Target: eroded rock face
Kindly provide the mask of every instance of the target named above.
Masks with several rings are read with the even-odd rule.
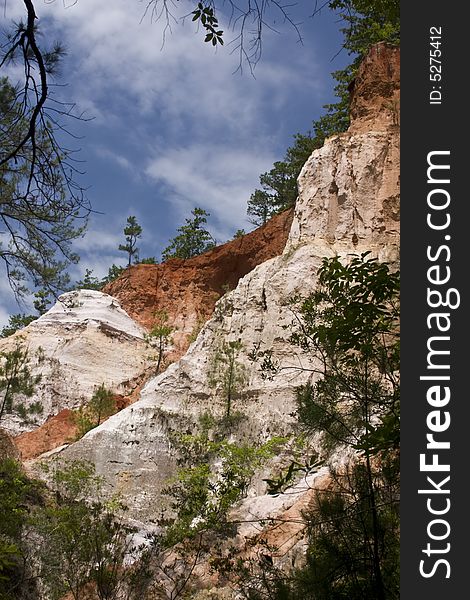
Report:
[[[350,109],[351,123],[350,132],[387,130],[391,127],[398,127],[400,114],[400,48],[386,43],[382,42],[374,46],[360,64],[357,75],[352,85]]]
[[[301,202],[297,205],[292,228],[285,252],[292,252],[301,245],[313,245],[326,256],[334,254],[360,253],[369,249],[382,260],[393,261],[397,259],[399,248],[399,137],[394,129],[377,132],[351,133],[330,138],[322,149],[313,153],[306,163],[299,177],[299,190]],[[310,210],[305,210],[305,206],[309,206]]]
[[[176,360],[184,354],[202,326],[212,315],[216,301],[229,290],[235,288],[241,278],[255,267],[268,259],[281,254],[285,246],[293,216],[292,209],[276,216],[263,226],[246,235],[231,241],[201,255],[187,260],[173,259],[158,265],[137,265],[127,269],[121,277],[104,288],[106,292],[117,298],[128,314],[145,328],[150,329],[154,323],[156,311],[164,311],[168,317],[168,324],[174,327],[173,337],[173,346],[169,360]]]
[[[373,47],[361,64],[353,85],[350,109],[351,124],[347,133],[331,137],[320,150],[313,152],[303,168],[298,181],[300,200],[297,204],[293,223],[286,246],[286,252],[291,252],[301,244],[314,244],[317,249],[323,248],[327,257],[333,254],[359,253],[370,250],[378,256],[380,260],[397,261],[399,250],[400,209],[399,129],[400,91],[400,49],[385,43],[380,43]]]
[[[4,430],[0,428],[0,460],[11,458],[17,460],[19,459],[19,454],[17,449],[13,440],[8,433]]]
[[[226,342],[235,341],[241,346],[236,360],[243,377],[232,403],[232,411],[242,411],[244,417],[232,431],[232,437],[263,441],[274,435],[291,431],[294,406],[294,388],[309,378],[310,357],[303,355],[289,344],[289,325],[294,318],[288,301],[296,294],[306,296],[315,289],[318,268],[325,257],[370,251],[383,260],[396,261],[398,257],[399,231],[399,130],[380,101],[368,103],[366,112],[359,109],[360,101],[355,99],[356,110],[350,132],[327,139],[323,148],[315,151],[305,165],[299,180],[300,195],[286,248],[281,256],[266,261],[242,278],[235,289],[217,302],[214,313],[184,357],[146,385],[139,401],[111,418],[66,451],[68,457],[91,459],[110,487],[122,493],[133,517],[147,523],[157,516],[165,502],[162,491],[175,468],[175,454],[171,440],[171,431],[193,431],[199,415],[206,411],[221,416],[226,410],[226,401],[221,386],[211,385],[217,353]],[[283,371],[271,381],[262,380],[258,365],[249,358],[255,348],[271,351]],[[375,85],[373,73],[382,78],[384,70],[375,63],[385,64],[386,47],[379,52],[372,51],[369,58],[370,70],[362,72],[356,82],[356,90]],[[265,492],[259,481],[251,490],[252,497]],[[394,57],[397,50],[389,49]]]
[[[34,423],[26,424],[16,416],[10,415],[2,417],[2,426],[12,433],[30,430],[45,422],[48,418],[64,409],[76,408],[91,398],[95,389],[102,384],[116,393],[128,392],[134,387],[136,379],[145,372],[149,364],[149,348],[144,339],[145,330],[128,316],[114,297],[92,290],[81,290],[63,294],[49,311],[22,330],[0,342],[0,351],[11,351],[18,343],[28,350],[28,361],[32,376],[41,375],[41,381],[36,385],[32,398],[17,398],[29,406],[33,402],[40,402],[44,411],[34,419]]]

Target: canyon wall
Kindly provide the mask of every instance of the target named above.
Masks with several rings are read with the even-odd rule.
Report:
[[[263,262],[242,278],[234,290],[226,294],[217,302],[213,316],[203,327],[196,340],[181,359],[145,385],[137,402],[112,417],[63,453],[70,458],[85,458],[92,461],[111,489],[122,494],[132,517],[144,523],[151,523],[159,515],[167,500],[162,492],[176,468],[176,454],[172,444],[172,431],[195,432],[199,417],[207,411],[220,418],[226,411],[226,399],[220,385],[213,385],[214,365],[227,343],[236,342],[238,350],[236,360],[243,377],[232,402],[232,410],[240,412],[244,417],[229,433],[230,440],[268,440],[272,435],[290,433],[294,422],[294,389],[310,376],[311,357],[304,355],[289,342],[290,324],[295,317],[289,300],[296,295],[306,296],[315,289],[318,269],[324,257],[339,255],[347,259],[348,255],[370,251],[381,260],[397,262],[399,246],[399,130],[397,122],[399,79],[399,50],[383,44],[374,47],[358,73],[352,99],[352,123],[348,132],[332,137],[307,160],[299,178],[299,196],[287,243],[282,255]],[[252,360],[254,349],[269,351],[283,370],[270,381],[263,378],[258,364]],[[264,494],[264,483],[257,481],[250,493],[252,499]],[[383,74],[387,73],[387,86],[381,85]]]

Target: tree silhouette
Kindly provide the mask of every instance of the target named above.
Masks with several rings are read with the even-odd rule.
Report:
[[[127,225],[124,229],[124,233],[126,241],[126,244],[119,244],[119,250],[128,253],[128,266],[132,265],[132,260],[134,257],[134,262],[138,262],[138,253],[137,240],[141,237],[142,231],[142,227],[138,223],[135,216],[129,216],[127,219]]]

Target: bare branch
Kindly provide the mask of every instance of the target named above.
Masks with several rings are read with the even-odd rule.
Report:
[[[228,45],[232,47],[231,53],[238,53],[239,57],[238,66],[235,72],[242,72],[244,65],[248,66],[252,75],[256,64],[260,61],[262,54],[262,37],[265,29],[278,33],[275,23],[280,23],[286,25],[293,30],[299,43],[303,42],[300,30],[300,23],[296,22],[290,13],[290,9],[297,6],[297,3],[289,3],[282,0],[243,0],[239,3],[235,0],[229,0],[221,5],[227,9],[228,25],[234,36]],[[191,14],[205,30],[205,42],[211,42],[215,46],[223,43],[222,32],[216,31],[217,27],[213,28],[208,20],[201,18],[195,14],[208,9],[217,23],[217,16],[220,11],[214,0],[203,0],[195,2],[196,10],[181,17],[183,23]],[[176,24],[178,20],[171,11],[171,6],[177,6],[172,0],[145,0],[145,7],[142,19],[148,17],[152,22],[161,20],[165,22],[163,34],[163,44],[167,32],[171,30],[171,22]]]

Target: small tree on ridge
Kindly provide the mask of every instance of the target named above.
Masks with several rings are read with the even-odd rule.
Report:
[[[127,219],[127,226],[123,229],[126,241],[126,244],[119,244],[119,250],[128,253],[128,266],[131,266],[133,257],[135,262],[139,261],[138,260],[138,253],[137,240],[141,237],[142,231],[142,227],[138,223],[135,216],[129,216]]]
[[[186,224],[178,228],[179,235],[172,239],[169,246],[162,252],[162,260],[165,261],[171,258],[176,258],[187,259],[201,254],[215,247],[215,241],[213,237],[203,226],[207,221],[207,217],[211,215],[204,210],[196,207],[192,211],[193,219],[185,219]]]

